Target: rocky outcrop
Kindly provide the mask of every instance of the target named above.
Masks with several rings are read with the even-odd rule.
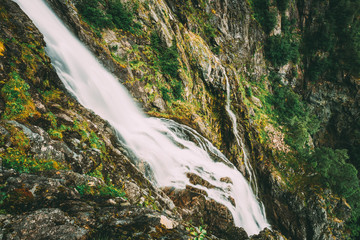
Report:
[[[29,20],[12,1],[0,0],[1,19],[0,32],[0,87],[4,89],[8,81],[20,79],[11,75],[14,71],[29,85],[28,94],[29,111],[19,115],[11,115],[6,106],[10,101],[3,89],[0,101],[0,158],[5,167],[0,179],[0,203],[2,210],[0,217],[0,235],[7,239],[86,239],[109,238],[154,239],[187,239],[192,236],[185,221],[191,221],[196,225],[207,224],[211,233],[226,239],[249,239],[244,230],[235,227],[230,212],[223,206],[206,198],[206,193],[193,187],[181,190],[168,188],[164,190],[168,197],[149,182],[130,161],[127,152],[116,138],[110,125],[77,103],[67,94],[44,52],[44,42],[41,35]],[[253,18],[249,3],[243,0],[181,1],[140,1],[134,18],[143,27],[140,36],[117,29],[104,29],[96,34],[76,11],[75,0],[47,0],[57,14],[90,49],[109,70],[115,74],[148,113],[154,116],[171,118],[193,127],[209,139],[226,154],[242,170],[242,153],[233,136],[230,120],[225,111],[226,97],[226,78],[230,82],[232,107],[238,118],[239,131],[244,138],[260,181],[260,198],[264,201],[271,224],[283,234],[266,229],[252,239],[308,239],[327,239],[333,237],[341,239],[341,233],[350,210],[345,202],[325,193],[304,195],[304,190],[298,192],[290,190],[271,162],[272,154],[259,144],[260,132],[255,117],[255,111],[264,108],[264,100],[247,94],[253,85],[246,82],[244,78],[255,83],[260,92],[260,82],[267,71],[262,47],[265,37],[259,25]],[[334,86],[323,85],[324,90],[314,90],[309,99],[325,109],[323,114],[325,121],[334,118],[333,112],[348,112],[337,119],[338,132],[333,138],[349,130],[340,124],[344,119],[357,117],[358,100],[353,101],[356,97],[357,90],[337,88],[335,104],[329,103],[333,95],[326,93]],[[176,79],[169,77],[156,66],[157,54],[151,47],[151,37],[153,33],[157,34],[165,47],[177,46],[179,66]],[[190,182],[211,188],[211,184],[196,176],[189,175]],[[179,100],[174,97],[174,82],[179,82],[182,90]],[[321,196],[331,199],[331,206],[326,206]],[[166,99],[164,92],[168,93],[171,99]],[[21,160],[25,165],[13,163]],[[283,138],[280,134],[279,141],[283,144]],[[339,101],[344,108],[338,109]],[[355,98],[347,98],[350,93]],[[335,217],[328,212],[336,212]],[[282,146],[278,149],[288,149]]]
[[[2,236],[7,239],[70,239],[125,238],[160,239],[164,235],[170,239],[188,239],[189,234],[179,221],[165,213],[133,205],[124,197],[109,197],[81,192],[79,186],[86,185],[94,187],[105,184],[94,177],[76,173],[71,171],[58,171],[44,172],[40,174],[19,174],[13,171],[5,170],[2,174],[2,181],[8,186],[4,189],[8,195],[3,205],[8,213],[1,216],[0,224]]]
[[[237,228],[234,224],[231,212],[224,206],[218,203],[213,200],[206,199],[203,192],[200,190],[189,186],[184,190],[177,190],[173,188],[167,188],[162,190],[173,200],[184,220],[191,221],[196,225],[206,224],[209,231],[215,235],[227,239],[248,239],[246,232],[241,228]]]
[[[0,57],[1,94],[0,147],[1,168],[0,173],[0,235],[2,239],[72,239],[123,238],[158,239],[187,239],[192,235],[186,229],[188,223],[183,222],[177,213],[171,200],[146,179],[129,160],[110,125],[91,112],[80,105],[65,93],[62,85],[44,52],[44,42],[41,35],[29,19],[13,1],[0,0],[1,22],[0,40],[4,47]],[[17,94],[18,98],[13,98],[11,94]],[[16,88],[10,88],[16,83]]]

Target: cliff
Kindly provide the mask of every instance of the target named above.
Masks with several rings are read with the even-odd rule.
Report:
[[[320,80],[314,83],[310,78],[314,56],[298,50],[301,41],[321,27],[315,20],[318,15],[311,10],[316,1],[291,1],[284,7],[280,2],[231,0],[220,1],[184,0],[109,1],[47,0],[47,2],[69,28],[126,87],[143,110],[150,116],[172,119],[195,129],[217,146],[245,176],[249,177],[245,167],[244,151],[249,155],[259,187],[259,199],[263,202],[272,230],[266,230],[250,239],[346,239],[349,235],[349,220],[357,205],[347,203],[346,198],[354,199],[360,191],[358,179],[343,180],[345,184],[355,183],[351,193],[336,191],[336,185],[330,182],[320,168],[322,159],[331,153],[319,151],[320,147],[347,148],[351,156],[350,161],[356,166],[358,139],[359,82],[354,72],[343,67],[336,81],[330,80],[325,71],[318,76]],[[8,0],[0,0],[0,88],[1,134],[0,157],[2,161],[0,206],[0,236],[4,239],[155,239],[249,239],[245,231],[235,226],[230,213],[225,207],[207,198],[200,189],[190,187],[181,191],[167,188],[159,189],[149,182],[145,176],[147,167],[136,165],[131,161],[131,155],[117,138],[114,129],[104,120],[79,104],[66,90],[46,54],[43,36],[16,4]],[[246,148],[237,145],[232,123],[227,113],[227,80],[230,87],[231,109],[236,115],[238,130]],[[284,39],[290,43],[279,61],[272,47],[281,46]],[[273,13],[278,23],[271,27],[264,24],[264,15]],[[348,167],[348,160],[340,161],[340,151],[331,168]],[[188,176],[199,186],[210,187],[200,176]],[[258,6],[267,6],[265,11]]]

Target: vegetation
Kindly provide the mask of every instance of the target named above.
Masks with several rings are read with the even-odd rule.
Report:
[[[158,58],[158,61],[155,61],[155,65],[159,65],[161,72],[171,80],[169,81],[171,88],[167,88],[166,86],[162,86],[159,88],[161,92],[162,96],[165,101],[171,101],[171,93],[176,100],[182,100],[182,96],[183,88],[182,82],[178,78],[178,71],[180,67],[179,60],[178,61],[179,55],[177,49],[176,43],[174,40],[171,47],[167,47],[165,42],[162,42],[160,37],[155,31],[151,35],[151,46],[155,52]]]
[[[3,167],[9,169],[13,169],[17,172],[20,173],[26,172],[24,173],[33,173],[41,171],[53,170],[66,169],[63,165],[53,160],[48,160],[40,159],[36,158],[17,149],[11,148],[7,148],[5,152],[1,153],[0,156],[3,160]]]
[[[360,77],[360,19],[357,17],[360,6],[360,2],[353,0],[330,0],[328,4],[318,1],[314,1],[311,6],[311,18],[315,20],[313,24],[316,28],[306,29],[303,42],[303,49],[307,78],[311,81],[316,81],[320,78],[331,80],[336,80],[338,73],[343,71],[347,74],[357,77]]]
[[[39,117],[40,114],[37,111],[28,91],[30,87],[19,75],[17,72],[11,72],[10,75],[10,79],[6,82],[1,90],[1,95],[5,101],[5,111],[3,115],[3,119],[9,119],[20,120],[25,119],[31,117]]]
[[[299,59],[300,54],[299,53],[299,49],[300,43],[299,38],[300,38],[296,32],[295,23],[294,21],[290,21],[285,15],[282,15],[282,27],[281,25],[282,32],[281,34],[270,36],[267,40],[265,46],[265,50],[266,58],[276,67],[280,67],[286,64],[290,61],[297,63]]]
[[[83,195],[100,196],[117,197],[121,197],[121,198],[125,196],[125,192],[122,190],[120,190],[111,184],[110,185],[104,184],[106,185],[101,185],[91,186],[88,184],[82,184],[84,185],[79,185],[75,187],[80,194]]]
[[[337,194],[344,197],[352,202],[353,197],[360,194],[359,182],[357,178],[357,170],[353,165],[346,162],[348,159],[347,150],[335,150],[328,148],[317,148],[308,160],[308,161],[316,172],[319,173],[320,177],[319,181],[326,187],[330,187]]]
[[[204,226],[201,226],[197,227],[187,227],[186,229],[193,237],[194,235],[194,240],[201,240],[206,239],[207,232]]]
[[[124,198],[125,196],[125,192],[121,189],[120,189],[113,185],[109,179],[104,177],[102,173],[103,169],[103,165],[101,163],[97,168],[86,174],[88,175],[99,179],[104,181],[106,183],[104,184],[98,185],[84,184],[75,186],[75,187],[80,194],[84,196],[88,195],[95,196],[119,197]]]
[[[141,25],[135,22],[133,17],[134,11],[130,11],[120,0],[112,0],[108,1],[102,0],[80,0],[76,5],[80,13],[87,22],[96,28],[100,29],[107,28],[115,28],[122,29],[134,33],[138,33],[141,29]]]
[[[276,5],[278,9],[281,13],[284,13],[285,12],[289,5],[289,0],[276,0]]]
[[[35,157],[31,154],[29,154],[30,141],[22,131],[10,124],[9,123],[7,127],[11,134],[10,139],[12,143],[12,146],[6,147],[5,151],[0,152],[0,157],[2,160],[2,167],[9,169],[13,169],[20,173],[32,173],[41,171],[65,169],[67,167],[62,164],[50,159],[40,159]],[[4,139],[3,135],[0,138],[0,145],[3,145]]]
[[[270,0],[252,0],[251,3],[254,12],[254,16],[257,21],[259,22],[263,29],[265,33],[269,34],[274,28],[275,27],[277,22],[276,17],[277,13],[275,8],[272,7],[271,4]]]
[[[309,184],[331,189],[336,194],[347,199],[352,208],[352,218],[349,224],[354,236],[360,232],[357,223],[360,213],[360,189],[357,169],[349,161],[349,157],[346,150],[326,148],[327,147],[312,148],[309,144],[309,136],[315,134],[319,128],[319,122],[307,107],[298,94],[294,93],[290,87],[282,84],[279,76],[275,73],[271,73],[270,79],[272,82],[273,94],[266,97],[266,104],[271,105],[269,112],[275,122],[284,127],[285,137],[285,142],[291,147],[291,151],[278,157],[288,164],[288,168],[283,168],[283,171],[289,172],[289,168],[296,171],[298,176],[289,176],[293,184],[300,184],[304,189]],[[299,180],[294,179],[294,177],[298,178]]]
[[[4,45],[2,41],[0,41],[0,56],[3,56],[3,51],[4,53],[5,49]]]
[[[292,147],[297,150],[302,150],[303,148],[308,146],[309,136],[317,132],[318,128],[320,127],[319,122],[316,118],[302,101],[299,95],[293,92],[293,90],[288,86],[282,85],[280,77],[276,73],[272,73],[270,77],[272,81],[273,90],[273,94],[268,96],[267,100],[269,104],[273,106],[274,108],[272,115],[275,121],[282,125],[286,127],[286,136],[285,141]]]
[[[178,4],[176,13],[178,17],[182,24],[187,24],[192,27],[190,30],[201,36],[208,44],[213,52],[213,53],[218,54],[220,53],[221,47],[216,43],[215,39],[218,33],[219,33],[217,29],[213,27],[210,21],[214,16],[216,14],[216,10],[212,8],[211,12],[204,11],[206,8],[207,4],[205,0],[191,1],[193,0],[187,0],[182,4]]]

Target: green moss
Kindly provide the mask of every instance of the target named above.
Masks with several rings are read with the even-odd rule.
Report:
[[[20,150],[15,148],[7,148],[6,151],[1,153],[0,156],[3,160],[3,167],[9,169],[13,169],[17,172],[22,173],[22,172],[29,173],[33,173],[43,171],[53,170],[66,169],[66,167],[53,160],[49,160],[39,159],[34,157],[29,154],[27,154]]]
[[[134,33],[141,34],[141,25],[135,22],[133,15],[136,8],[132,11],[119,0],[112,0],[108,1],[100,0],[81,0],[77,2],[76,7],[78,8],[79,12],[87,22],[93,26],[98,29],[109,28],[115,28],[122,29]]]
[[[88,195],[95,196],[100,196],[115,197],[119,197],[124,198],[125,196],[125,192],[122,190],[120,190],[111,184],[107,185],[94,186],[90,186],[87,184],[83,184],[85,185],[79,185],[75,187],[80,194],[84,196]]]
[[[265,33],[269,34],[274,28],[275,27],[277,22],[276,17],[277,14],[276,9],[272,8],[270,0],[250,0],[250,4],[254,12],[254,16],[255,18],[260,24],[265,32]]]
[[[30,87],[19,75],[17,72],[10,72],[10,78],[4,85],[1,90],[1,94],[5,101],[5,110],[2,116],[3,119],[25,120],[31,117],[35,117],[36,118],[40,116],[40,113],[36,109],[31,97],[28,91]]]

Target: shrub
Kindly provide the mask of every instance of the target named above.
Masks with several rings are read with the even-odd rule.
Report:
[[[303,149],[308,141],[309,134],[313,134],[317,131],[320,126],[320,122],[319,121],[314,114],[312,114],[305,104],[301,100],[300,96],[294,92],[289,86],[282,85],[280,79],[279,75],[272,73],[270,78],[273,82],[273,94],[266,99],[268,103],[274,107],[273,114],[272,112],[273,117],[278,123],[287,127],[287,133],[285,139],[286,143],[292,147],[297,150]]]
[[[82,184],[84,185],[79,185],[75,187],[80,194],[83,195],[101,196],[116,197],[123,197],[125,196],[125,192],[122,190],[117,189],[116,187],[111,184],[107,185],[107,184],[104,185],[90,186],[87,184]]]
[[[165,87],[160,87],[160,89],[162,96],[163,99],[168,102],[171,100],[170,95],[169,97],[170,90]]]
[[[116,27],[120,29],[134,33],[141,29],[141,25],[134,22],[133,13],[129,11],[127,7],[122,4],[120,0],[112,0],[108,1],[98,0],[80,0],[76,5],[79,12],[88,23],[99,29],[106,28],[112,28]]]
[[[178,100],[183,100],[182,94],[183,90],[183,86],[181,81],[175,80],[174,79],[171,83],[173,90],[173,94],[175,99]]]
[[[276,25],[277,20],[276,17],[277,14],[275,9],[271,9],[270,0],[253,0],[252,5],[254,11],[254,15],[255,19],[259,22],[265,32],[265,33],[269,34],[274,28]]]
[[[8,169],[13,169],[17,172],[21,173],[23,172],[28,173],[32,173],[42,171],[57,169],[64,169],[66,168],[54,160],[50,160],[38,159],[26,154],[20,150],[13,148],[7,148],[6,152],[1,154],[0,155],[0,156],[3,160],[3,167],[4,167]]]
[[[28,91],[30,87],[15,71],[10,74],[10,79],[6,82],[1,90],[1,94],[5,101],[5,110],[3,116],[4,119],[13,119],[22,120],[31,117],[38,117],[40,114],[36,109],[34,104]]]
[[[283,13],[284,12],[285,12],[289,5],[289,0],[276,0],[277,7],[279,10],[279,11]]]
[[[315,170],[317,172],[321,175],[322,183],[327,187],[331,187],[335,193],[350,199],[359,191],[359,181],[357,177],[357,171],[355,167],[351,164],[347,163],[348,157],[347,150],[343,150],[327,148],[323,147],[324,148],[317,148],[311,156],[309,162]]]
[[[270,37],[269,37],[265,45],[265,51],[266,57],[275,67],[279,67],[284,65],[288,63],[290,60],[296,63],[299,56],[299,51],[298,53],[299,46],[297,41],[295,41],[289,36],[274,35]]]
[[[76,6],[80,13],[88,23],[93,25],[94,27],[99,28],[109,28],[113,27],[111,16],[110,16],[104,11],[99,9],[99,0],[80,0],[76,5]]]
[[[166,48],[161,51],[159,55],[159,61],[161,69],[164,74],[167,74],[174,78],[177,78],[178,74],[178,70],[180,67],[178,59],[179,55],[177,51],[177,47],[175,42],[173,42],[173,44],[170,48]]]
[[[108,11],[107,11],[110,16],[111,16],[112,20],[116,27],[121,29],[135,33],[137,29],[138,30],[141,29],[141,25],[135,23],[133,17],[133,13],[128,10],[119,0],[113,0],[109,2]]]

